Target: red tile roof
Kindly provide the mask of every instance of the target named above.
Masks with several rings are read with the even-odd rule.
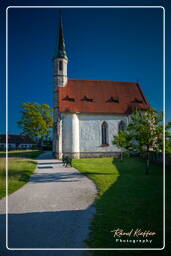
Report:
[[[138,83],[132,82],[126,82],[108,81],[98,80],[76,79],[68,79],[68,84],[64,87],[59,87],[59,112],[70,112],[93,113],[110,113],[123,114],[130,113],[134,108],[138,108],[144,110],[149,108],[150,106],[145,97]]]

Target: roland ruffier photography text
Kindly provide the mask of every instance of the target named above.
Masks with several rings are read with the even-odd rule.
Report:
[[[114,241],[117,243],[150,243],[150,244],[152,243],[152,239],[156,234],[156,232],[148,230],[143,230],[138,228],[134,229],[133,229],[126,231],[120,228],[119,228],[111,230],[112,234],[113,232]]]

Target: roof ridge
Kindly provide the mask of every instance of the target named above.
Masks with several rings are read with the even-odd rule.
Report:
[[[81,79],[77,78],[68,78],[68,80],[79,80],[92,81],[96,81],[101,82],[99,81],[104,82],[109,82],[122,83],[137,84],[136,82],[124,81],[119,81],[109,80],[105,80],[91,79],[87,79],[79,78]]]
[[[142,91],[141,87],[140,87],[139,83],[136,83],[136,85],[139,90],[142,97],[147,105],[149,105],[149,103],[146,98]]]

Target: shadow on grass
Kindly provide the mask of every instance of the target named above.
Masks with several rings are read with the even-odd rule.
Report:
[[[162,248],[163,244],[163,178],[161,166],[151,164],[150,169],[150,175],[145,175],[145,162],[142,160],[134,158],[122,160],[117,159],[113,159],[113,163],[117,168],[119,174],[118,178],[100,198],[96,202],[97,213],[92,223],[92,232],[88,243],[90,247],[97,248]],[[122,242],[116,242],[116,240],[113,236],[112,230],[118,229],[118,228],[128,232],[132,230],[140,229],[145,232],[149,230],[156,233],[152,238],[148,236],[148,240],[152,239],[152,243],[142,243],[138,242],[134,243]],[[122,241],[126,239],[142,240],[142,236],[137,237],[135,236],[121,236]],[[98,252],[94,252],[95,256]]]

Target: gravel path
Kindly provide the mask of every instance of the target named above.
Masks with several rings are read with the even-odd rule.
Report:
[[[95,212],[95,208],[92,206],[97,192],[94,183],[85,176],[79,173],[76,169],[71,167],[65,168],[60,161],[52,158],[50,153],[45,153],[38,158],[38,166],[35,173],[27,184],[16,192],[9,196],[8,201],[9,217],[9,227],[8,246],[11,248],[86,248],[84,240],[88,238],[89,228],[90,222]],[[60,251],[36,251],[31,253],[31,255],[36,255],[41,252],[39,255],[67,255]],[[4,208],[5,198],[0,201],[0,212],[1,220],[5,218],[5,210]],[[80,255],[84,254],[84,251],[68,251],[69,255]],[[17,254],[12,253],[12,255],[29,255],[28,251],[17,251]],[[4,232],[5,227],[0,232]]]

